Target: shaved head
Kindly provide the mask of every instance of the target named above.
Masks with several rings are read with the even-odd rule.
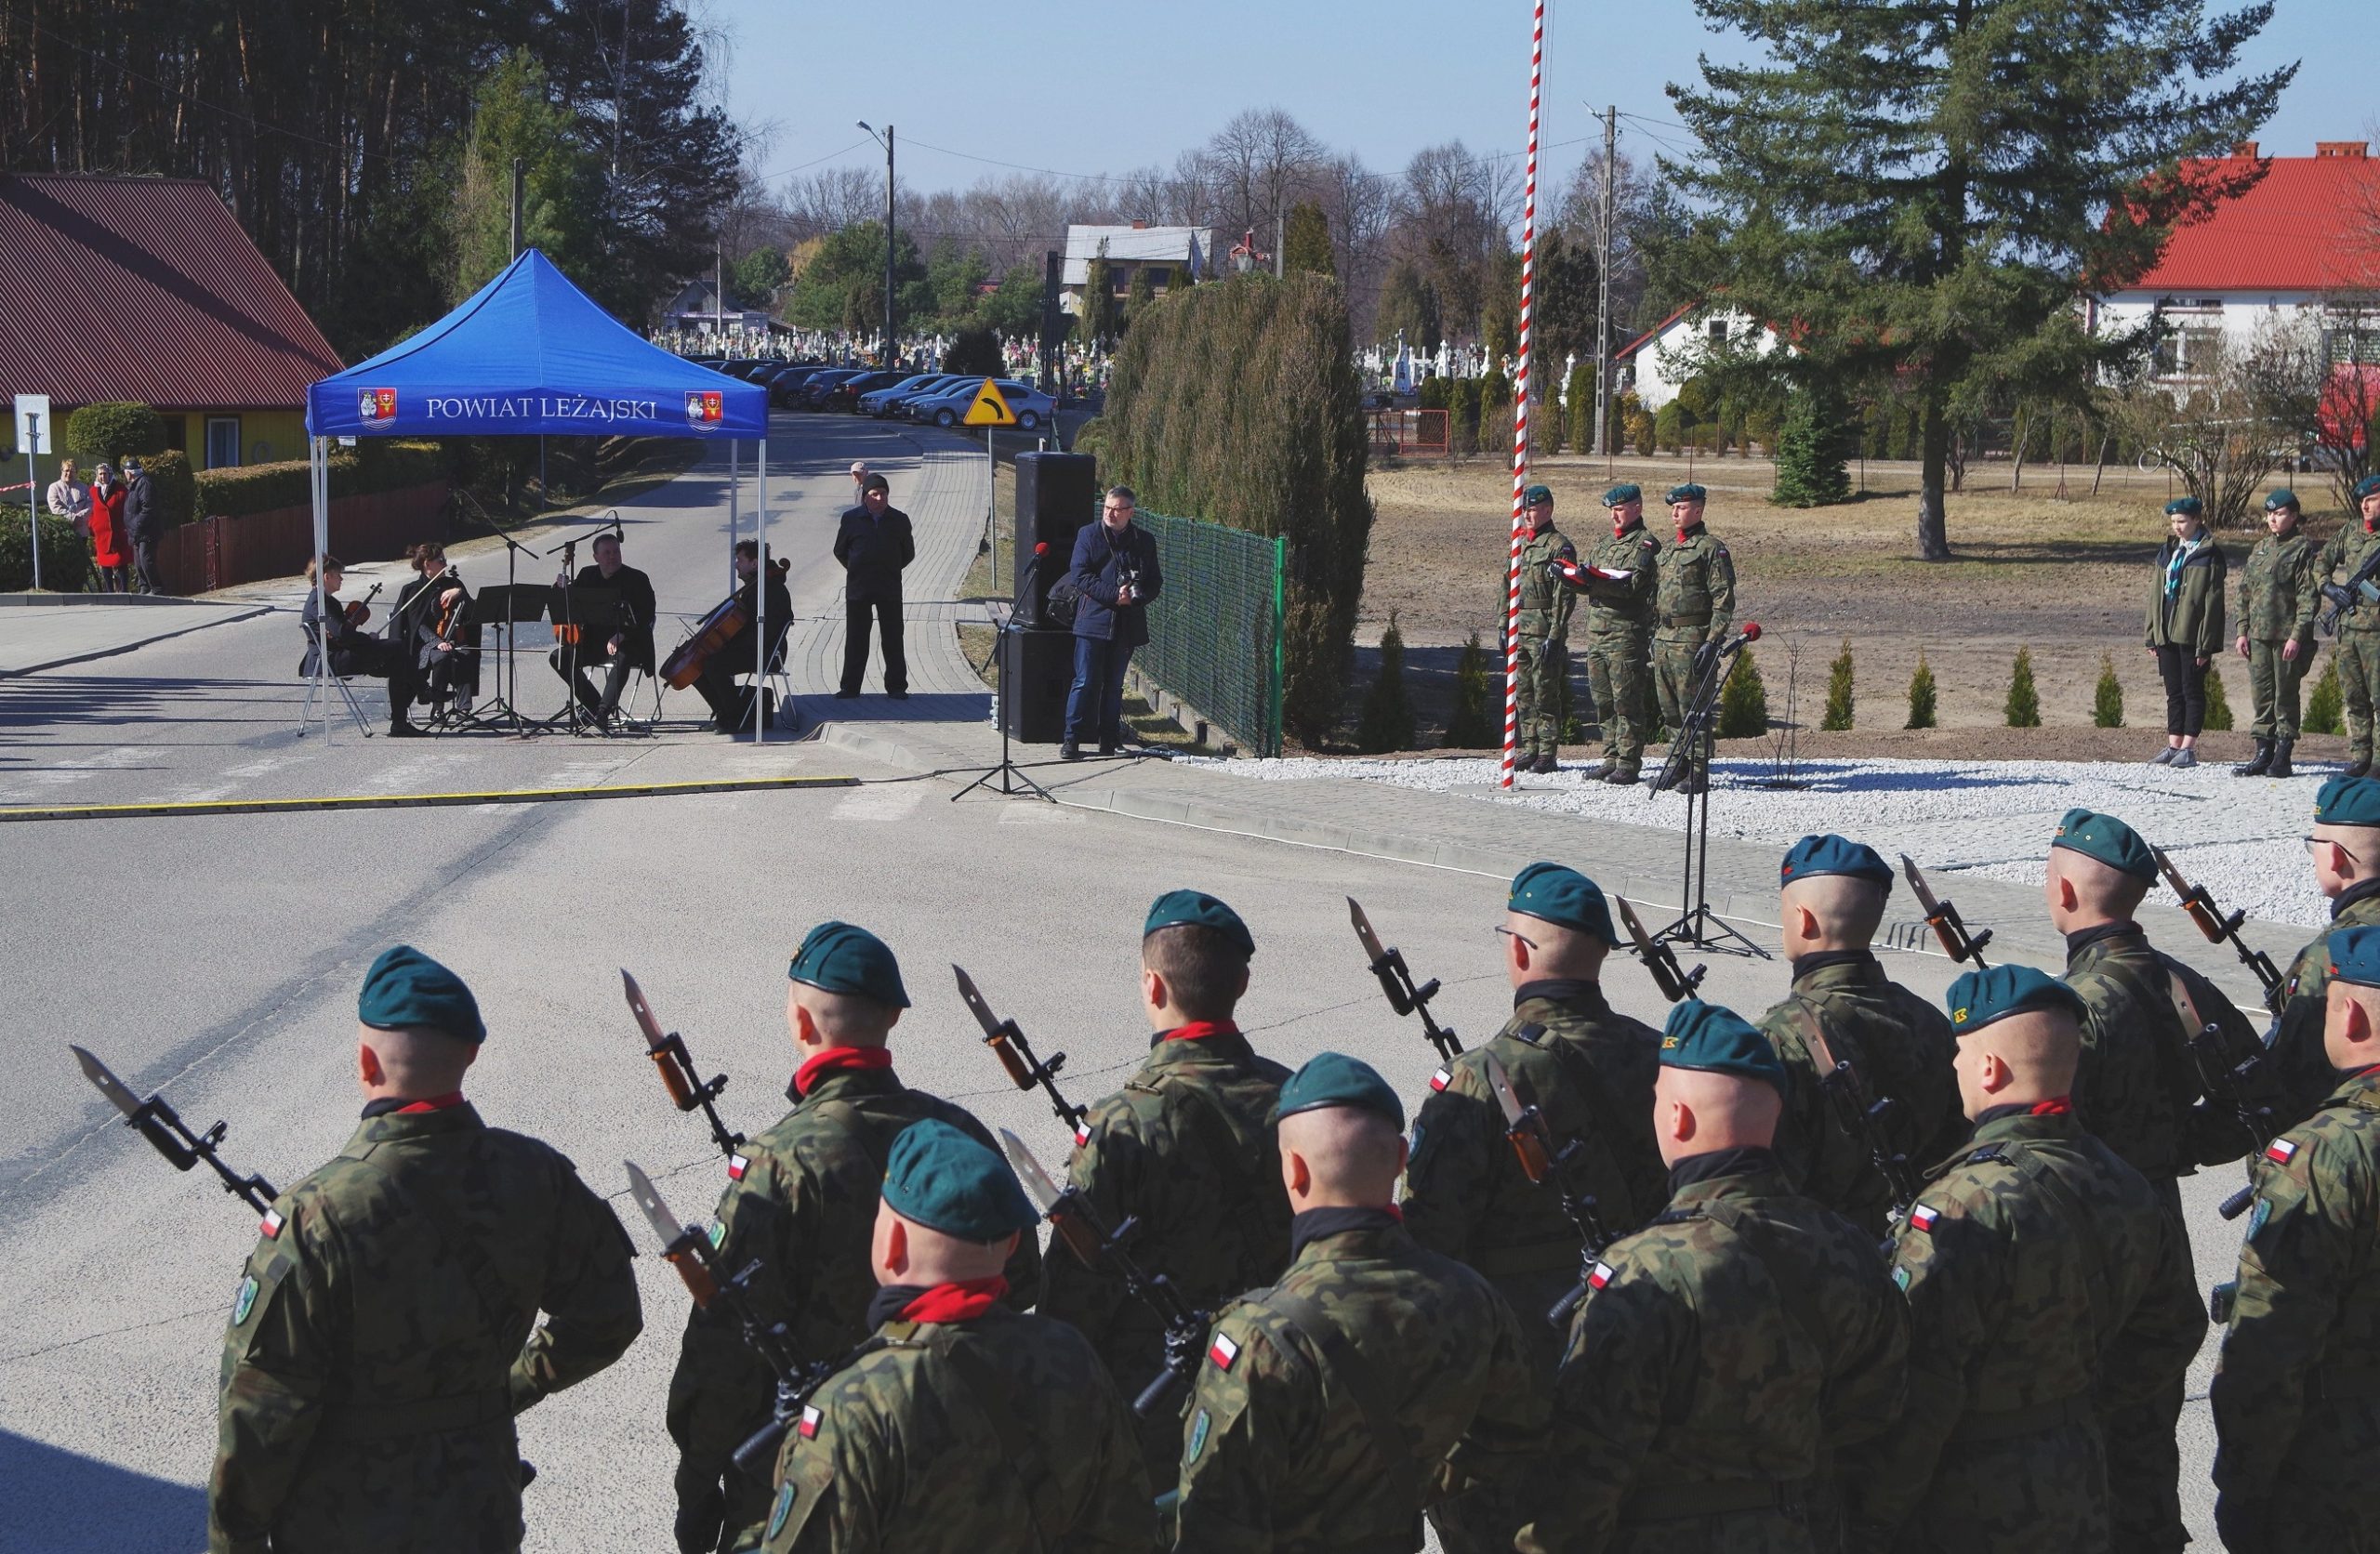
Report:
[[[2070,1095],[2082,1048],[2080,1027],[2071,1012],[2062,1007],[2025,1008],[1959,1038],[1953,1060],[1964,1113],[1971,1119],[1991,1106],[2033,1104]]]
[[[809,1029],[826,1045],[859,1047],[883,1047],[902,1010],[858,994],[831,992],[797,980],[789,983],[787,1020],[800,1034],[806,1014]]]
[[[2380,1062],[2380,989],[2333,980],[2325,986],[2324,1049],[2333,1068],[2350,1073]]]
[[[1596,934],[1567,927],[1515,911],[1507,913],[1505,942],[1509,982],[1516,988],[1528,981],[1559,979],[1596,981],[1611,947]]]
[[[384,1095],[417,1099],[444,1095],[460,1090],[465,1073],[478,1055],[479,1046],[428,1026],[384,1029],[359,1024],[359,1073],[365,1090],[377,1098]]]
[[[1870,947],[1884,915],[1887,895],[1884,886],[1848,875],[1821,875],[1789,882],[1779,891],[1789,948],[1804,953],[1831,950],[1858,950]]]
[[[1731,1073],[1664,1066],[1659,1071],[1655,1094],[1657,1133],[1665,1166],[1682,1159],[1729,1148],[1772,1146],[1782,1106],[1782,1096],[1769,1084]]]
[[[1396,1179],[1405,1166],[1406,1142],[1396,1126],[1383,1114],[1358,1107],[1334,1106],[1293,1113],[1279,1120],[1278,1138],[1284,1174],[1295,1207],[1345,1206],[1376,1207],[1393,1202]]]
[[[2132,918],[2147,894],[2149,882],[2070,848],[2053,847],[2049,852],[2043,889],[2054,925],[2062,932]]]
[[[2316,845],[2308,849],[2318,886],[2325,896],[2336,897],[2351,886],[2380,872],[2380,831],[2368,827],[2316,823],[2310,834]]]
[[[871,1243],[871,1260],[879,1284],[930,1285],[990,1278],[1002,1273],[1020,1239],[1014,1232],[986,1244],[954,1236],[905,1218],[880,1200]]]

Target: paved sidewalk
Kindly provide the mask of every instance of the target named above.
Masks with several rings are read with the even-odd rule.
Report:
[[[0,678],[19,676],[130,652],[150,643],[264,613],[263,605],[173,599],[154,601],[143,596],[6,596],[0,606]]]

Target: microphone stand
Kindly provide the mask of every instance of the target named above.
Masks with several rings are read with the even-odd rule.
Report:
[[[511,593],[517,585],[517,559],[522,555],[535,555],[509,535],[474,499],[469,502],[481,524],[508,547],[508,573],[506,608],[501,621],[496,623],[503,635],[503,690],[495,705],[482,709],[473,720],[487,726],[503,726],[508,720],[514,732],[525,734],[534,731],[517,708],[517,664],[514,649],[518,624],[513,620]]]
[[[1020,624],[1020,612],[1012,608],[1010,618],[1000,626],[995,647],[999,649],[1000,668],[996,710],[1001,735],[1001,757],[998,765],[984,770],[951,797],[952,803],[981,787],[985,787],[997,775],[1000,796],[1031,796],[1054,804],[1054,797],[1012,761],[1011,705],[1023,654],[1017,649],[1025,626]],[[1038,547],[1017,578],[1018,598],[1030,607],[1031,618],[1038,623],[1041,613],[1035,591],[1038,570],[1046,549]]]
[[[1693,772],[1697,754],[1702,758],[1702,782],[1686,787],[1687,809],[1681,916],[1651,936],[1652,942],[1684,943],[1703,951],[1744,954],[1765,960],[1775,957],[1711,911],[1707,898],[1708,831],[1712,783],[1709,765],[1724,667],[1739,650],[1759,636],[1755,626],[1712,654],[1703,671],[1662,770],[1650,791],[1659,794]]]

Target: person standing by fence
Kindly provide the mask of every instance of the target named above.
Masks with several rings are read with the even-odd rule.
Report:
[[[1095,732],[1101,756],[1115,755],[1120,745],[1122,685],[1132,651],[1149,640],[1145,607],[1158,596],[1163,584],[1154,536],[1132,523],[1137,500],[1130,488],[1118,484],[1106,492],[1100,522],[1084,525],[1077,536],[1070,562],[1071,579],[1080,597],[1074,614],[1075,675],[1069,693],[1061,757],[1079,760],[1082,742]]]

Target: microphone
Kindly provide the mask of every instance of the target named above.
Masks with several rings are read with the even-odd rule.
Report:
[[[1746,642],[1757,641],[1762,637],[1762,628],[1756,621],[1748,621],[1743,626],[1740,633],[1742,640]]]
[[[1041,600],[1033,588],[1038,568],[1051,547],[1047,542],[1036,543],[1030,557],[1017,577],[1016,593],[1025,604],[1025,609],[1012,612],[1011,624],[1012,628],[1021,628],[1018,618],[1023,617],[1033,627],[1043,624]]]

